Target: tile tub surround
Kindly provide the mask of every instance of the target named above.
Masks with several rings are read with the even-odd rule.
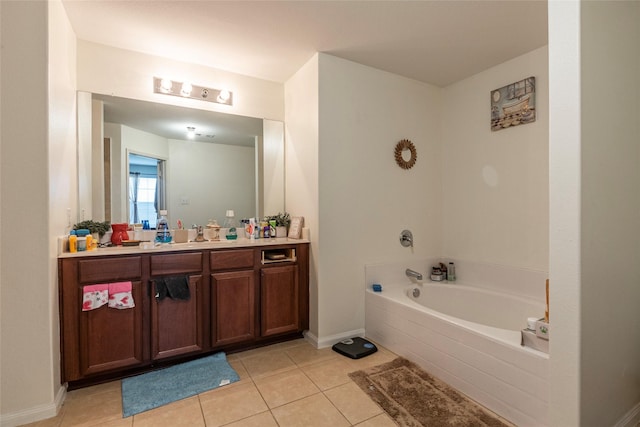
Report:
[[[365,294],[365,327],[367,336],[392,351],[414,362],[427,371],[503,417],[520,426],[539,426],[548,425],[548,356],[520,346],[515,332],[502,334],[496,329],[494,336],[490,336],[491,329],[444,316],[432,310],[413,306],[411,301],[389,299],[394,284],[412,283],[404,274],[405,267],[424,272],[434,260],[425,260],[412,265],[398,264],[367,266],[366,271],[367,290]],[[474,282],[472,273],[478,272],[479,282],[490,279],[489,271],[497,271],[515,281],[513,287],[506,289],[511,293],[524,288],[532,298],[540,294],[544,299],[544,273],[502,267],[494,269],[477,264],[454,261],[461,278],[459,283],[469,285]],[[501,278],[489,287],[494,290],[507,285],[508,280]],[[374,293],[369,289],[371,283],[382,283],[383,293]],[[542,290],[538,293],[535,289],[538,279]],[[510,340],[504,340],[505,335],[515,337]],[[385,283],[390,291],[385,293]]]

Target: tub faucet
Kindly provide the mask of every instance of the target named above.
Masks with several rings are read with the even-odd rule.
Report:
[[[410,269],[406,269],[406,271],[405,272],[407,277],[412,277],[417,279],[418,280],[422,280],[423,278],[422,274]]]

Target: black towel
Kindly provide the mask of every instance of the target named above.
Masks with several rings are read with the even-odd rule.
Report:
[[[185,300],[190,300],[189,280],[185,274],[180,276],[173,276],[155,279],[156,289],[156,300],[162,300],[168,296],[172,299]]]

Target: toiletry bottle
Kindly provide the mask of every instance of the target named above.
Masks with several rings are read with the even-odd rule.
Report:
[[[234,210],[226,210],[226,218],[224,224],[224,228],[226,228],[226,236],[225,236],[227,240],[237,240],[237,230],[234,215]]]
[[[76,231],[71,229],[69,239],[68,238],[69,243],[69,252],[74,253],[78,252],[77,251],[77,238]]]
[[[82,252],[87,250],[87,235],[91,235],[88,229],[78,229],[77,231],[76,229],[77,241],[77,250],[78,252]]]
[[[455,270],[455,266],[453,262],[449,262],[448,273],[447,280],[452,282],[456,280]]]
[[[157,223],[156,230],[156,242],[161,243],[171,243],[171,236],[168,224],[167,217],[166,219],[167,211],[165,210],[160,210],[160,217]]]

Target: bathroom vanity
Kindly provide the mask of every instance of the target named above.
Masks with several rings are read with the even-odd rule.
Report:
[[[62,382],[68,382],[71,389],[137,373],[218,351],[232,352],[297,338],[308,328],[309,241],[284,238],[166,245],[147,250],[120,247],[73,254],[63,253],[58,260]],[[83,286],[124,281],[132,283],[131,294],[135,303],[135,308],[117,309],[104,306],[88,311],[82,311]],[[186,277],[190,295],[188,300],[157,297],[153,279],[181,275]]]

